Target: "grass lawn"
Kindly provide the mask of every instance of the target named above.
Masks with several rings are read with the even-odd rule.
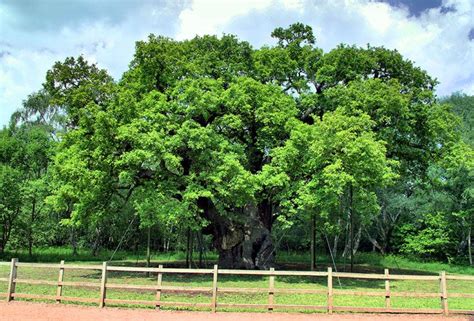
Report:
[[[435,262],[417,262],[394,256],[380,256],[372,254],[361,254],[357,256],[356,272],[382,273],[384,268],[389,268],[391,274],[420,274],[437,275],[443,269],[449,274],[474,275],[474,268],[466,266],[454,265]],[[334,306],[374,307],[384,307],[384,280],[360,280],[341,278],[333,278],[334,290],[371,291],[380,291],[380,297],[345,295],[335,294],[334,299]],[[22,253],[14,253],[21,261],[58,262],[62,259],[71,264],[98,262],[110,259],[110,253],[105,252],[99,257],[89,257],[86,252],[81,252],[75,258],[66,249],[53,249],[38,251],[34,257],[30,258]],[[277,277],[275,281],[275,288],[313,289],[325,290],[327,285],[327,277]],[[268,288],[268,277],[219,275],[218,288]],[[439,281],[427,281],[402,280],[404,281],[390,281],[391,292],[439,293]],[[163,285],[195,287],[212,287],[212,275],[187,275],[165,274],[163,278]],[[155,285],[157,281],[156,274],[121,272],[108,272],[108,283]],[[326,305],[326,295],[312,294],[289,294],[275,293],[275,304]],[[218,303],[241,303],[264,304],[268,303],[268,293],[218,293]],[[419,298],[391,297],[392,308],[440,308],[440,298]],[[38,279],[52,281],[57,281],[59,270],[39,268],[21,267],[18,270],[18,279]],[[149,291],[107,289],[107,298],[114,299],[147,300],[155,300],[155,292]],[[307,268],[308,257],[304,255],[291,255],[285,254],[277,257],[278,269],[301,270]],[[164,291],[162,295],[162,301],[202,303],[211,303],[211,294],[177,294]],[[100,271],[79,270],[65,270],[64,281],[87,282],[100,282],[101,275]],[[152,257],[152,265],[183,266],[184,253],[157,254]],[[56,286],[45,285],[17,284],[16,293],[56,295]],[[119,252],[111,265],[144,266],[144,256],[131,255],[125,252]],[[99,289],[70,287],[63,286],[63,296],[69,296],[91,298],[99,298]],[[474,281],[448,280],[448,293],[474,293]],[[474,298],[448,298],[449,309],[474,310]],[[322,255],[318,257],[320,270],[325,270],[330,265],[327,257]],[[0,278],[8,277],[9,265],[0,265]],[[250,308],[219,308],[220,311],[256,311]],[[207,265],[213,264],[216,258],[216,254],[207,254]],[[0,293],[6,293],[6,282],[0,282]],[[342,272],[346,266],[341,262],[337,262],[337,269]],[[4,300],[5,295],[1,295],[0,300]],[[177,309],[171,306],[164,309]]]

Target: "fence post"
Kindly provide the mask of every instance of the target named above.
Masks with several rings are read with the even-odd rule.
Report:
[[[62,290],[63,285],[62,285],[64,278],[64,260],[61,260],[59,270],[58,283],[56,299],[56,303],[60,303],[61,302]]]
[[[385,269],[384,271],[385,279],[385,306],[387,310],[387,313],[389,309],[390,311],[391,305],[391,300],[390,296],[391,296],[390,290],[389,273],[389,269]]]
[[[106,291],[107,273],[107,262],[103,262],[102,270],[102,274],[100,292],[100,296],[99,307],[102,308],[105,306]]]
[[[446,272],[444,271],[442,271],[440,275],[440,279],[441,297],[441,304],[443,311],[444,315],[448,315],[449,312],[448,307],[448,303],[447,298],[448,300],[447,287]]]
[[[273,311],[274,307],[274,291],[275,281],[275,277],[274,275],[270,275],[269,280],[269,290],[268,307],[268,311]],[[274,268],[270,268],[270,272],[272,273],[276,270]]]
[[[333,281],[332,268],[330,267],[328,267],[328,275],[327,284],[328,288],[327,307],[327,312],[330,314],[332,314],[333,310]]]
[[[213,276],[212,295],[212,301],[211,306],[213,314],[214,313],[216,312],[217,302],[217,288],[218,270],[218,265],[214,265]]]
[[[159,265],[159,270],[157,279],[157,283],[156,302],[156,310],[160,310],[161,293],[162,283],[162,275],[163,275],[161,271],[163,269],[163,265]]]
[[[15,280],[17,276],[17,265],[18,259],[16,258],[12,258],[11,263],[9,278],[8,283],[7,298],[7,302],[11,302],[9,301],[13,300],[13,295],[15,291],[15,284],[16,286]]]

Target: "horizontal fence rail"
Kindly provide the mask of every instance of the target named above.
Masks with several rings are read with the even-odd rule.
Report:
[[[193,269],[154,267],[138,267],[110,266],[107,261],[100,265],[81,265],[65,264],[64,260],[57,264],[29,263],[20,263],[15,257],[10,263],[0,261],[0,265],[9,265],[10,270],[8,278],[0,278],[0,282],[7,282],[6,301],[10,302],[16,298],[50,300],[58,303],[65,301],[95,303],[101,308],[108,304],[133,304],[154,306],[158,311],[162,306],[208,308],[211,312],[216,312],[218,307],[223,308],[260,308],[272,311],[279,309],[319,310],[331,313],[335,311],[356,312],[401,313],[466,314],[474,314],[474,310],[462,310],[448,309],[448,280],[474,281],[474,276],[447,275],[443,270],[438,276],[422,275],[396,275],[390,274],[388,269],[384,269],[384,274],[374,274],[335,272],[329,267],[327,271],[277,271],[272,268],[267,271],[218,269],[216,264],[213,269]],[[264,276],[269,278],[268,288],[218,287],[218,275]],[[327,279],[327,289],[274,288],[277,277],[322,277]],[[178,274],[209,275],[212,279],[212,287],[192,287],[163,285],[162,281],[165,274]],[[107,279],[109,272],[130,272],[157,273],[156,285],[123,284],[109,283]],[[384,281],[384,288],[379,291],[358,291],[333,289],[333,278],[341,278]],[[405,280],[434,281],[439,282],[440,291],[435,293],[409,292],[392,292],[390,281]],[[391,302],[392,297],[431,298],[440,298],[440,309],[423,309],[393,308]],[[380,297],[385,299],[385,306],[376,308],[368,307],[334,306],[334,296],[357,296]],[[279,304],[275,303],[275,294],[316,294],[326,296],[326,305]],[[262,293],[268,295],[268,304],[247,303],[243,304],[231,303],[218,303],[218,293]],[[58,269],[58,281],[27,279],[18,279],[18,269],[23,267],[54,269]],[[155,293],[155,300],[131,300],[107,298],[107,289],[115,289],[149,291]],[[162,292],[197,294],[209,294],[212,302],[206,303],[174,302],[161,300]],[[67,282],[63,280],[66,270],[93,270],[101,273],[100,282]],[[16,284],[47,285],[58,287],[55,295],[16,293]],[[100,296],[96,298],[72,297],[63,295],[63,287],[73,287],[94,288],[100,290]],[[474,293],[449,293],[450,298],[474,298]]]

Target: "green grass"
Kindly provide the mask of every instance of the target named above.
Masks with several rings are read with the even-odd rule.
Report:
[[[396,255],[387,255],[383,256],[377,253],[359,253],[355,256],[354,261],[358,268],[362,270],[366,269],[379,272],[386,268],[402,272],[407,271],[418,274],[421,273],[426,274],[435,273],[437,274],[442,271],[446,271],[448,273],[457,274],[474,275],[474,267],[468,265],[452,264],[435,261],[424,260],[416,258],[408,258]],[[277,254],[277,263],[303,267],[310,265],[310,257],[305,253],[290,253],[282,252]],[[317,261],[320,269],[329,266],[333,266],[332,259],[325,254],[318,254]],[[341,270],[348,271],[350,263],[348,259],[337,258],[336,263],[337,267]]]
[[[433,262],[415,261],[395,256],[382,256],[371,254],[358,254],[356,262],[356,272],[382,272],[384,268],[390,268],[392,274],[428,274],[437,275],[442,269],[452,274],[474,275],[473,267]],[[341,279],[334,278],[334,290],[371,291],[380,291],[380,297],[368,297],[348,295],[334,295],[334,305],[339,306],[370,307],[384,307],[384,280],[369,280]],[[110,252],[103,252],[97,257],[92,257],[83,250],[76,256],[64,249],[52,249],[36,252],[32,258],[23,253],[14,253],[23,261],[59,262],[60,259],[65,259],[67,263],[99,262],[110,258]],[[275,288],[312,289],[325,290],[327,279],[323,277],[276,277]],[[219,275],[218,287],[259,288],[268,288],[268,277]],[[211,287],[212,275],[186,275],[164,274],[163,285],[195,287]],[[406,281],[390,281],[391,292],[428,292],[439,293],[438,281]],[[147,275],[143,273],[109,272],[107,283],[156,285],[156,274]],[[326,305],[326,296],[311,294],[285,294],[275,293],[275,304]],[[440,300],[436,298],[410,298],[392,297],[391,301],[394,308],[440,308]],[[218,293],[218,303],[267,303],[268,297],[267,293],[251,294]],[[56,281],[58,276],[58,270],[22,267],[18,268],[18,279],[38,279]],[[279,269],[307,269],[308,258],[305,254],[278,254]],[[146,292],[111,289],[106,292],[109,299],[154,300],[155,292]],[[180,294],[164,292],[161,300],[200,303],[210,303],[211,299],[210,294]],[[100,271],[76,270],[66,270],[64,281],[100,282]],[[184,253],[153,255],[152,265],[183,266]],[[44,285],[18,284],[16,292],[23,293],[56,295],[56,287]],[[99,299],[99,289],[69,287],[65,285],[62,295]],[[120,252],[112,264],[117,265],[144,266],[144,256]],[[474,281],[466,281],[448,280],[448,293],[474,293]],[[474,300],[463,298],[449,298],[449,309],[474,310]],[[320,255],[318,261],[319,270],[325,270],[328,265],[332,265],[326,256]],[[0,278],[8,277],[9,265],[0,265]],[[255,309],[229,308],[220,311],[255,311]],[[342,271],[349,266],[342,261],[337,261],[337,268]],[[208,264],[213,264],[216,258],[215,254],[207,254]],[[0,292],[6,292],[6,282],[0,282]],[[139,307],[133,304],[124,306]],[[3,294],[0,299],[5,299]],[[172,307],[164,309],[176,309]]]
[[[98,262],[107,261],[113,256],[114,261],[129,264],[141,265],[145,260],[145,252],[118,251],[113,255],[113,251],[109,250],[101,250],[97,256],[92,256],[89,249],[79,249],[77,254],[73,255],[73,249],[64,247],[50,247],[42,249],[35,249],[31,257],[26,250],[12,251],[6,251],[0,258],[0,260],[7,261],[14,257],[18,258],[22,262],[50,262],[54,263],[64,260],[67,262]],[[467,265],[442,263],[443,262],[421,260],[414,258],[410,258],[394,255],[389,255],[383,256],[377,253],[358,253],[355,257],[355,263],[360,271],[375,271],[379,272],[386,268],[402,272],[407,271],[426,274],[433,273],[437,274],[441,271],[454,274],[459,274],[474,275],[474,268]],[[280,268],[290,270],[308,270],[310,259],[308,253],[288,253],[284,251],[277,252],[276,260]],[[184,252],[170,252],[168,253],[153,253],[151,259],[156,264],[182,265],[186,256]],[[325,254],[318,254],[317,259],[318,269],[321,270],[333,265],[331,258]],[[213,252],[206,252],[205,257],[205,262],[209,268],[217,262],[217,253]],[[345,271],[349,269],[349,259],[337,258],[336,263],[338,270]],[[194,252],[194,261],[198,262],[198,254]]]
[[[113,260],[134,263],[146,260],[145,259],[145,253],[142,251],[137,253],[129,251],[117,251],[114,255],[114,251],[110,250],[101,250],[97,256],[93,256],[89,249],[78,249],[77,254],[73,254],[72,248],[66,247],[48,247],[50,248],[34,249],[32,257],[29,255],[27,250],[6,251],[3,255],[0,256],[0,261],[9,260],[14,257],[19,259],[22,262],[30,262],[55,263],[64,260],[67,262],[96,262],[109,261],[113,254]],[[170,252],[168,253],[153,253],[152,258],[153,261],[168,262],[172,263],[184,261],[186,256],[185,252]],[[206,254],[206,259],[209,261],[213,261],[217,260],[217,254],[211,252]],[[197,262],[198,256],[195,252],[194,258]]]

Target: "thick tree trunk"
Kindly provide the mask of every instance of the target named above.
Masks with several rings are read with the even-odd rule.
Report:
[[[219,266],[226,268],[264,269],[268,269],[274,265],[274,248],[270,232],[258,218],[258,212],[256,207],[252,205],[248,205],[243,210],[244,216],[247,221],[242,224],[234,224],[229,226],[221,237],[217,239],[217,248],[219,252]]]
[[[211,223],[203,232],[213,234],[214,246],[219,253],[219,267],[224,268],[263,269],[268,269],[274,265],[274,248],[270,230],[266,225],[270,221],[262,222],[261,218],[269,213],[259,211],[263,206],[248,205],[240,209],[235,210],[237,219],[230,220],[219,215],[210,201],[206,199],[202,199],[199,203],[201,208],[205,208],[205,215]]]

